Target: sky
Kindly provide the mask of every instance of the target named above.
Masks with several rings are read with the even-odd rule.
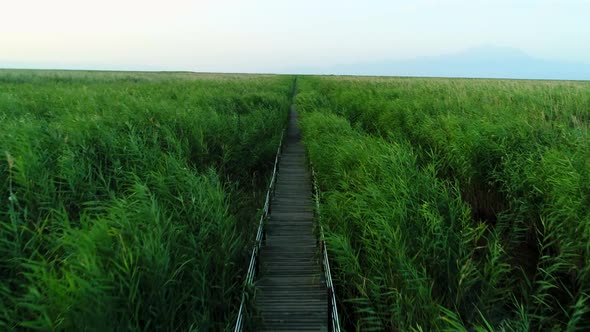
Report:
[[[590,0],[445,0],[380,1],[314,0],[285,1],[281,0],[169,0],[163,1],[141,0],[0,0],[0,68],[45,68],[155,70],[180,70],[222,72],[287,72],[302,68],[320,68],[364,62],[411,59],[449,54],[484,45],[516,49],[536,58],[554,61],[590,63]]]

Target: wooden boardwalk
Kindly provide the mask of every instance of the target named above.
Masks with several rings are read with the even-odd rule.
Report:
[[[322,269],[322,262],[317,237],[314,231],[312,189],[310,176],[306,162],[305,151],[300,141],[301,137],[297,121],[297,113],[292,105],[290,112],[285,144],[280,158],[278,175],[274,194],[272,198],[270,216],[266,225],[266,240],[261,248],[259,277],[256,283],[256,302],[260,315],[261,331],[327,331],[329,323],[327,290]]]

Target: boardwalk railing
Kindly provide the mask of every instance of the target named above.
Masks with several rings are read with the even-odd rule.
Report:
[[[314,198],[316,206],[316,210],[320,232],[320,243],[323,260],[323,267],[327,290],[328,292],[328,310],[330,325],[330,331],[337,332],[341,332],[335,292],[333,285],[329,261],[326,243],[321,219],[319,190],[315,171],[310,159],[310,165],[314,191]]]
[[[270,212],[270,203],[271,197],[274,193],[274,189],[276,181],[280,156],[282,148],[285,131],[283,129],[280,141],[277,151],[273,168],[272,176],[266,195],[263,210],[260,219],[255,242],[253,247],[248,269],[245,280],[241,303],[234,332],[241,332],[244,327],[244,314],[246,302],[246,289],[252,285],[258,271],[258,257],[261,245],[265,237],[264,234],[264,224]]]

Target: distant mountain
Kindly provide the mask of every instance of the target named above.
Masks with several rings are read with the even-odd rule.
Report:
[[[446,55],[426,57],[421,57],[409,60],[363,62],[345,65],[336,65],[327,67],[307,68],[302,68],[297,72],[312,74],[359,75],[382,76],[408,76],[441,77],[505,78],[528,79],[553,79],[576,80],[590,80],[590,64],[540,59],[532,57],[517,49],[485,46],[470,49],[457,53]]]

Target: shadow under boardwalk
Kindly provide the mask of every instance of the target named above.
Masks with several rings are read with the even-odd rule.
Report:
[[[300,133],[297,122],[297,115],[293,106],[290,111],[285,144],[280,158],[278,175],[274,195],[272,199],[270,216],[266,226],[266,242],[261,248],[259,277],[256,283],[256,302],[260,315],[261,331],[328,331],[328,304],[327,291],[323,275],[321,258],[313,224],[313,206],[311,180],[306,162],[305,151],[300,141]]]

